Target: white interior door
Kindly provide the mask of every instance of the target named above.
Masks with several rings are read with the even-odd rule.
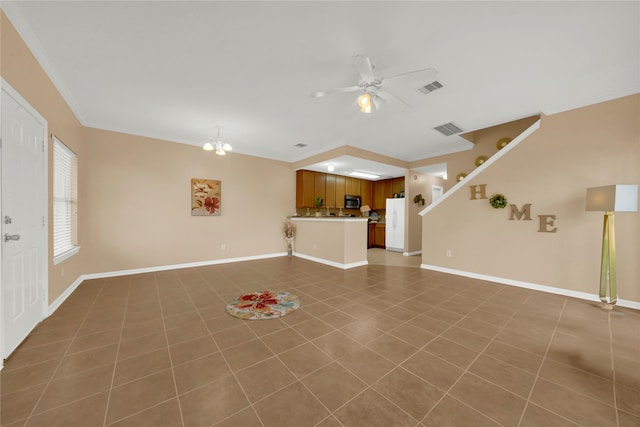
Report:
[[[1,203],[1,283],[1,343],[2,359],[7,358],[44,316],[47,262],[47,234],[46,219],[47,205],[46,148],[45,142],[47,127],[46,121],[3,81],[1,97]]]
[[[443,195],[443,187],[441,186],[432,185],[432,203],[433,203]]]

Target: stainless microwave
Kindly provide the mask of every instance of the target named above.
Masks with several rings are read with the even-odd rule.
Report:
[[[345,195],[345,199],[344,204],[345,209],[359,209],[361,206],[361,198],[360,196],[350,195]]]

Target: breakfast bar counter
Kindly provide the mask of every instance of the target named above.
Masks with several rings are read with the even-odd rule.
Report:
[[[306,259],[344,269],[367,265],[367,252],[368,218],[362,217],[325,217],[291,217],[290,219],[296,226],[296,234],[294,242],[294,255]]]

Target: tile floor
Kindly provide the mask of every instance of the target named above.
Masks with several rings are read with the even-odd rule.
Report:
[[[7,362],[1,374],[1,425],[6,426],[225,426],[258,427],[409,426],[640,426],[640,312],[617,308],[610,313],[584,301],[409,267],[374,265],[344,271],[297,258],[279,258],[88,281],[82,284],[55,314],[39,325]],[[225,303],[242,292],[263,289],[286,290],[299,294],[303,307],[282,319],[243,321],[225,314]]]
[[[397,252],[389,251],[379,248],[372,248],[367,250],[367,259],[369,264],[395,266],[416,267],[420,267],[421,261],[421,255],[405,256],[401,253]]]

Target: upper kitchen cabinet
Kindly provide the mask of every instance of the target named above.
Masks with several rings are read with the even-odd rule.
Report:
[[[346,193],[346,177],[338,175],[335,178],[335,194],[336,208],[344,208],[344,197]]]
[[[392,179],[386,179],[382,181],[382,182],[384,190],[384,195],[385,199],[388,198],[393,198],[393,186]],[[384,207],[386,210],[386,200],[385,203]]]
[[[329,208],[337,208],[336,201],[336,175],[326,174],[325,191],[326,196],[325,197],[325,206]]]
[[[393,198],[394,194],[399,194],[404,191],[404,177],[399,177],[397,178],[387,179],[373,182],[372,190],[373,194],[373,199],[371,207],[374,210],[386,209],[386,198]]]
[[[321,198],[326,204],[326,174],[321,172],[314,172],[314,208],[315,206],[315,202],[316,198]]]
[[[349,195],[360,195],[360,179],[356,178],[348,177],[346,177],[346,194]]]
[[[405,178],[403,177],[398,177],[396,178],[392,178],[392,195],[395,194],[399,194],[404,191],[405,187]]]
[[[361,192],[361,205],[363,206],[368,205],[366,206],[372,207],[373,199],[373,182],[366,180],[360,180]]]
[[[296,208],[310,208],[314,207],[315,188],[315,181],[314,172],[305,170],[298,170],[296,173]]]
[[[375,181],[372,186],[373,194],[373,198],[371,206],[372,210],[386,209],[386,201],[384,181]]]

